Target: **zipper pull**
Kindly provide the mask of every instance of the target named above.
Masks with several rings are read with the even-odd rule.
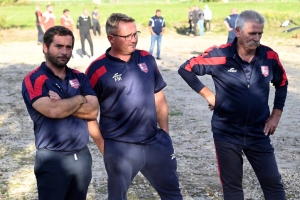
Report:
[[[248,83],[248,88],[250,88],[250,85]]]
[[[78,155],[74,154],[74,159],[77,160],[78,160],[77,156]]]

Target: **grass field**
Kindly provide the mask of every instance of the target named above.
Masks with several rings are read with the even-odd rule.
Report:
[[[212,19],[213,32],[220,33],[226,32],[223,23],[224,18],[228,15],[232,7],[237,7],[239,11],[247,9],[253,9],[262,13],[267,18],[265,33],[271,36],[280,36],[289,38],[296,33],[294,32],[288,34],[283,32],[284,28],[279,28],[280,24],[285,20],[289,18],[300,25],[300,14],[299,9],[300,5],[300,1],[291,1],[287,2],[269,1],[263,2],[241,2],[219,3],[196,3],[201,8],[203,8],[205,4],[209,5],[213,13],[213,21]],[[120,3],[110,4],[103,0],[101,5],[98,5],[101,18],[99,23],[103,26],[108,16],[114,12],[121,12],[131,16],[136,19],[137,24],[146,27],[151,16],[153,16],[158,8],[162,10],[162,15],[165,19],[168,28],[181,27],[187,26],[187,7],[195,5],[192,3],[186,3],[190,1],[181,2],[177,0],[171,0],[168,5],[165,0],[160,1],[128,1],[119,0]],[[7,5],[0,7],[0,24],[2,18],[2,23],[5,28],[14,28],[35,29],[35,15],[34,15],[36,3],[24,3],[20,4]],[[54,13],[57,18],[55,23],[59,24],[59,19],[64,9],[67,8],[71,11],[71,15],[75,21],[85,7],[91,12],[96,5],[87,1],[80,0],[82,1],[70,1],[64,2],[51,1],[54,8]],[[42,1],[41,5],[42,13],[45,9],[47,1]]]

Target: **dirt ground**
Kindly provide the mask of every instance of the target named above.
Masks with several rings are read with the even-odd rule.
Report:
[[[180,180],[180,185],[184,199],[189,200],[222,199],[222,193],[217,172],[215,153],[210,125],[211,112],[207,108],[207,104],[204,99],[190,89],[177,73],[177,69],[183,62],[191,57],[196,56],[212,45],[220,45],[226,42],[226,36],[217,36],[213,32],[202,37],[190,37],[167,32],[162,41],[162,60],[157,63],[164,78],[168,85],[164,90],[169,106],[170,134],[173,140],[178,166],[178,172]],[[13,39],[5,39],[4,34],[9,38],[16,33],[1,33],[2,41],[0,45],[0,195],[0,199],[37,199],[36,183],[33,169],[35,152],[33,126],[24,104],[21,94],[21,83],[26,74],[37,67],[44,59],[41,48],[36,42],[34,37],[35,31],[32,31],[28,40],[19,42],[20,38]],[[282,118],[275,134],[272,139],[279,168],[286,191],[287,198],[291,200],[300,200],[300,151],[299,147],[300,133],[299,117],[300,109],[300,62],[299,58],[300,52],[300,40],[295,39],[285,40],[278,38],[270,38],[263,36],[262,44],[270,46],[279,53],[280,59],[286,70],[289,80],[288,95]],[[101,200],[107,198],[106,183],[107,178],[102,157],[91,139],[89,145],[93,159],[93,177],[90,185],[87,200]],[[128,193],[128,199],[159,199],[158,195],[141,174],[138,174],[132,183]],[[257,179],[246,158],[244,164],[244,185],[245,199],[264,199]],[[96,55],[100,56],[109,46],[105,36],[93,38]],[[83,72],[92,60],[79,58],[71,60],[68,65]],[[150,43],[150,34],[144,31],[139,39],[138,48],[148,50]],[[210,76],[200,77],[206,85],[213,89],[213,84]],[[274,90],[270,92],[270,107],[272,107]],[[75,52],[80,49],[80,42],[76,39]],[[88,51],[90,45],[86,44]]]

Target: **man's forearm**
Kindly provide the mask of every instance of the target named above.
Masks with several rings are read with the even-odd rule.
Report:
[[[271,117],[279,117],[280,118],[282,114],[282,110],[276,109],[275,108],[272,110]]]
[[[153,30],[151,26],[149,26],[150,33],[153,34],[154,34]]]
[[[155,94],[155,98],[156,110],[158,123],[160,128],[169,133],[169,129],[168,114],[168,106],[163,92],[161,91]]]
[[[81,105],[73,114],[75,116],[82,119],[88,119],[92,120],[93,119],[97,119],[98,115],[99,108],[99,104],[97,99],[96,97],[91,95],[90,95],[85,96],[85,97],[87,101],[86,103]]]
[[[103,138],[100,130],[99,127],[97,120],[89,120],[88,123],[88,128],[90,135],[93,139],[95,143],[99,149],[102,155],[104,154],[104,140]]]
[[[84,103],[86,104],[82,104],[73,114],[75,116],[82,119],[96,119],[98,115],[98,108],[95,107],[89,103]]]
[[[51,100],[49,97],[43,97],[35,101],[32,105],[37,111],[41,113],[45,116],[49,118],[64,118],[71,115],[77,110],[78,110],[81,105],[82,104],[86,103],[86,98],[80,95],[75,96],[68,99]]]
[[[53,109],[53,111],[56,116],[56,118],[64,118],[71,115],[77,110],[79,109],[82,104],[86,103],[86,99],[82,96],[81,95],[77,95],[77,96],[72,97],[68,99],[64,99],[56,101],[55,100],[56,105]]]

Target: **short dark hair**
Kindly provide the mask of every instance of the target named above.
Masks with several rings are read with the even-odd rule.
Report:
[[[157,14],[157,12],[161,12],[160,8],[159,10],[158,8],[156,11]]]
[[[68,12],[70,11],[68,9],[64,9],[63,12],[63,13]]]
[[[49,49],[50,45],[53,41],[53,39],[55,35],[64,36],[68,36],[68,35],[72,37],[72,50],[74,46],[74,36],[72,32],[72,31],[67,28],[63,26],[54,26],[50,28],[45,32],[43,39],[44,44],[45,43],[48,49]]]

